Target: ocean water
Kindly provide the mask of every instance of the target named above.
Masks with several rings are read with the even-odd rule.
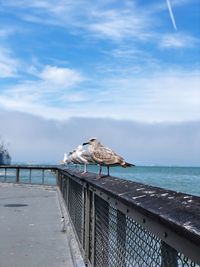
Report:
[[[200,196],[200,167],[162,167],[144,166],[146,167],[139,166],[134,167],[126,168],[117,167],[110,168],[110,175],[128,180],[129,180],[146,184],[176,191],[190,194]],[[89,166],[89,170],[93,172],[98,172],[98,168],[95,166]],[[105,167],[104,169],[104,173],[107,173]]]

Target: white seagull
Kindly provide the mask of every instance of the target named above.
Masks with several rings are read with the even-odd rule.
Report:
[[[62,159],[60,163],[64,165],[69,163],[68,160],[67,153],[64,153],[64,156],[63,161]]]
[[[84,173],[88,172],[87,171],[87,165],[92,164],[94,164],[95,163],[91,156],[89,152],[83,149],[83,145],[79,145],[76,150],[76,154],[79,161],[83,163],[81,164],[84,164]]]

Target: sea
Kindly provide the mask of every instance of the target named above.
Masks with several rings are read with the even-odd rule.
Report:
[[[189,194],[193,195],[200,196],[200,167],[187,167],[153,166],[138,166],[134,167],[127,168],[117,167],[110,167],[110,175],[116,177],[149,185],[159,187]],[[45,171],[42,179],[41,171],[32,171],[31,176],[32,183],[41,183],[44,178],[44,183],[48,184],[55,185],[56,183],[55,175],[49,171]],[[25,183],[29,183],[30,176],[29,175],[29,171],[23,170],[20,175],[21,182]],[[7,181],[10,182],[14,181],[16,174],[14,170],[7,170]],[[88,171],[98,174],[98,166],[88,166]],[[0,168],[0,181],[4,181],[4,170]],[[103,167],[103,173],[107,174],[107,169]],[[74,167],[69,167],[74,169]],[[79,170],[79,167],[76,168]]]
[[[163,188],[194,195],[200,196],[200,167],[178,167],[172,166],[174,167],[166,166],[138,166],[134,167],[126,168],[118,167],[114,167],[110,168],[110,175],[113,176],[145,184]],[[89,169],[91,171],[98,172],[97,167],[92,165]],[[106,167],[103,172],[106,173]]]

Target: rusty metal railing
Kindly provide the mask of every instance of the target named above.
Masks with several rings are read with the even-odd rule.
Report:
[[[102,267],[159,267],[200,266],[200,198],[193,196],[129,181],[111,177],[96,180],[95,174],[83,174],[75,170],[64,170],[60,169],[58,172],[58,183],[64,199],[81,248],[86,262],[87,266]]]

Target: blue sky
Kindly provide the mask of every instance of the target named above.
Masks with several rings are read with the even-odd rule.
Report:
[[[25,112],[52,119],[66,119],[72,116],[95,117],[105,117],[143,121],[172,121],[196,120],[200,118],[200,80],[199,76],[200,56],[200,0],[182,0],[170,1],[177,29],[175,29],[165,0],[153,1],[127,1],[103,0],[99,1],[65,0],[52,1],[48,0],[33,1],[17,0],[0,0],[0,104],[3,109]]]
[[[24,0],[0,0],[0,112],[1,118],[0,133],[10,144],[10,148],[15,160],[22,161],[24,156],[37,161],[37,149],[48,151],[48,161],[55,160],[64,153],[64,146],[69,150],[90,136],[97,136],[112,147],[117,148],[120,143],[119,152],[137,164],[171,164],[188,165],[198,165],[200,155],[196,149],[200,141],[200,108],[200,0],[161,0],[153,1],[126,0],[122,1],[112,0],[36,0],[32,1]],[[103,118],[109,127],[109,133],[102,130],[98,132],[93,119],[100,123]],[[47,122],[51,122],[52,132],[57,133],[56,145],[50,149],[52,142],[52,136],[49,132],[49,126],[45,128]],[[34,148],[30,142],[29,137],[33,138],[32,133],[24,131],[23,125],[25,121],[35,135]],[[68,143],[64,144],[65,140],[62,131],[66,134],[66,127],[71,127],[73,134],[68,137]],[[124,146],[121,142],[120,138],[132,140],[133,146]],[[20,125],[18,130],[12,134],[7,122],[12,120],[12,124],[16,129]],[[77,132],[77,124],[70,118],[78,118],[80,127]],[[148,139],[154,141],[147,152]],[[188,124],[194,131],[186,131]],[[45,152],[41,156],[40,160],[44,162]],[[146,156],[151,154],[152,158],[148,160]],[[183,146],[187,153],[183,156]],[[83,128],[87,124],[88,132]],[[130,136],[136,130],[137,135]],[[141,140],[137,147],[137,138]],[[162,157],[156,157],[167,151]],[[196,151],[193,157],[191,151]],[[179,130],[173,132],[174,127]],[[137,153],[133,155],[134,148]]]

